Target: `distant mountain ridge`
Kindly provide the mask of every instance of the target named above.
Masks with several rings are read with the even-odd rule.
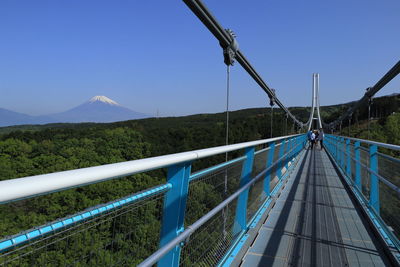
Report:
[[[96,122],[103,123],[137,119],[150,118],[148,115],[134,111],[122,106],[113,100],[105,96],[94,96],[93,98],[78,106],[63,112],[40,116],[33,116],[0,108],[0,127],[6,126],[30,124],[64,123]]]

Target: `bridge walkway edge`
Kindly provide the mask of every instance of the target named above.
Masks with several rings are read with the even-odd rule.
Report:
[[[289,177],[287,183],[259,230],[253,242],[247,248],[242,259],[235,259],[232,265],[249,266],[361,266],[389,266],[389,262],[379,243],[374,236],[368,224],[352,201],[345,188],[337,172],[325,151],[315,150],[307,150]]]

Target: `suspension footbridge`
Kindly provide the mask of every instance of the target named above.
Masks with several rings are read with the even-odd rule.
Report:
[[[400,72],[400,61],[391,69],[346,112],[332,123],[324,124],[319,108],[319,75],[314,73],[311,111],[308,122],[302,122],[292,114],[251,65],[239,49],[232,31],[224,30],[200,0],[184,0],[185,3],[217,39],[224,52],[224,61],[229,69],[235,60],[241,65],[266,93],[271,105],[278,105],[297,126],[298,134],[233,144],[208,148],[161,156],[74,170],[0,181],[0,205],[21,205],[32,198],[89,185],[156,170],[165,170],[166,176],[163,183],[106,203],[94,206],[62,218],[58,218],[3,238],[0,242],[0,266],[154,266],[162,266],[400,266],[400,161],[398,157],[400,146],[325,133],[324,146],[311,149],[304,131],[317,128],[333,130],[372,97]],[[226,160],[197,171],[191,171],[196,162],[226,154]]]

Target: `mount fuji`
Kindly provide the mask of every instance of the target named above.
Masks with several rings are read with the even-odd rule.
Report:
[[[105,96],[95,96],[88,101],[76,107],[61,113],[51,114],[47,116],[54,118],[58,122],[111,122],[145,118],[150,117],[144,114],[136,112],[122,106],[116,102]]]
[[[5,126],[28,124],[64,123],[95,122],[104,122],[102,123],[139,119],[151,117],[150,116],[134,111],[122,106],[106,96],[94,96],[93,98],[78,106],[63,112],[40,116],[32,116],[0,108],[0,127]]]

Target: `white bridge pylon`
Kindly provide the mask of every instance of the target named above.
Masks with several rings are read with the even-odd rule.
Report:
[[[321,118],[320,113],[319,91],[319,74],[317,73],[313,73],[312,92],[312,105],[310,115],[310,117],[308,121],[308,131],[312,128],[314,120],[318,121],[317,122],[317,128],[322,128]],[[315,110],[317,111],[315,115]]]

